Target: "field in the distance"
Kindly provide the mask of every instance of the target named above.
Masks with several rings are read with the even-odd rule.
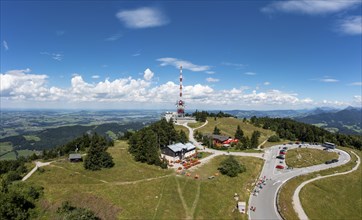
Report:
[[[135,162],[127,152],[127,143],[117,141],[114,147],[108,148],[116,163],[114,168],[94,172],[84,170],[82,163],[71,163],[63,161],[59,161],[50,166],[44,167],[45,173],[36,172],[28,181],[44,186],[45,193],[39,204],[41,214],[40,219],[56,219],[56,209],[63,201],[67,200],[77,206],[90,208],[102,218],[107,219],[182,219],[186,218],[209,219],[247,219],[247,216],[232,212],[236,204],[233,195],[238,192],[242,201],[248,201],[248,193],[247,189],[251,190],[251,185],[258,176],[263,164],[261,159],[246,157],[241,157],[237,159],[246,166],[247,171],[235,178],[231,178],[224,176],[218,176],[211,180],[205,178],[216,173],[219,164],[223,157],[217,157],[194,171],[190,177],[184,176],[177,176],[173,170],[162,170],[157,167]],[[200,175],[201,179],[197,180],[193,178],[196,173]]]
[[[287,166],[297,168],[307,167],[315,165],[322,164],[329,160],[336,159],[340,156],[335,152],[329,152],[325,150],[321,150],[309,148],[296,148],[287,151],[286,159],[285,159]]]

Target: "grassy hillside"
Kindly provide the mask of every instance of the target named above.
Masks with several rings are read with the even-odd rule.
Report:
[[[194,171],[190,177],[184,176],[177,176],[173,170],[163,170],[157,167],[135,162],[128,153],[126,143],[117,141],[114,147],[108,149],[114,159],[115,167],[108,170],[97,171],[93,172],[84,170],[81,163],[71,163],[64,161],[57,161],[50,166],[44,167],[45,173],[37,172],[28,181],[44,186],[44,198],[39,203],[41,215],[39,219],[55,219],[57,207],[66,200],[79,207],[87,207],[91,209],[100,217],[106,219],[182,219],[186,218],[209,219],[247,219],[247,217],[232,211],[236,203],[233,198],[235,192],[241,195],[242,201],[248,201],[247,189],[251,190],[251,184],[258,176],[263,164],[262,160],[254,158],[244,157],[237,158],[246,166],[247,171],[235,178],[231,178],[223,176],[219,176],[211,180],[205,178],[216,173],[218,165],[224,157],[218,157]],[[201,179],[196,180],[192,177],[196,174],[201,175]]]
[[[236,129],[239,124],[241,128],[246,136],[251,137],[252,134],[254,130],[260,131],[261,135],[259,139],[260,143],[267,139],[267,138],[272,135],[276,133],[272,131],[259,128],[249,123],[244,123],[242,120],[234,118],[216,118],[216,120],[213,118],[208,118],[208,124],[205,126],[199,129],[200,132],[205,133],[212,133],[214,129],[215,125],[216,126],[220,129],[222,134],[227,136],[234,137],[236,130]]]
[[[185,127],[181,125],[174,125],[174,126],[177,132],[178,131],[183,130],[186,134],[188,138],[189,133],[189,130]]]

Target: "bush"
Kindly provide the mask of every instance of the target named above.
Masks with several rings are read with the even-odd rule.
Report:
[[[221,162],[219,167],[218,168],[219,171],[224,175],[230,176],[231,177],[235,177],[240,173],[245,172],[246,170],[245,166],[241,164],[236,160],[234,156],[228,156],[228,158]]]
[[[280,140],[279,136],[275,135],[274,135],[270,137],[269,137],[268,141],[271,142],[279,142]]]
[[[100,220],[100,218],[98,217],[90,210],[82,208],[78,208],[73,206],[67,201],[65,202],[63,202],[61,207],[58,208],[57,213],[61,215],[62,219],[67,220]]]

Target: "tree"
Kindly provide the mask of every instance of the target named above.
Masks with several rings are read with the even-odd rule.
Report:
[[[178,141],[184,144],[188,142],[188,138],[186,134],[183,130],[180,130],[178,137]]]
[[[218,135],[222,134],[220,133],[220,129],[216,128],[218,127],[216,125],[214,128],[213,134]]]
[[[218,168],[219,171],[224,175],[230,176],[231,177],[235,177],[240,173],[245,172],[246,170],[245,166],[241,164],[236,160],[234,156],[228,156],[225,160],[221,162]]]
[[[100,218],[96,216],[93,212],[88,209],[75,207],[71,205],[68,201],[64,202],[63,202],[61,207],[58,208],[57,213],[63,217],[62,219],[73,220],[100,220]]]
[[[277,135],[273,135],[267,139],[269,140],[267,141],[272,142],[279,142],[280,140],[279,136]]]
[[[251,148],[256,148],[258,146],[259,142],[260,133],[259,131],[255,131],[252,133],[251,142]]]
[[[242,140],[242,139],[244,135],[243,131],[242,130],[238,124],[237,129],[235,135],[235,139]]]
[[[242,143],[243,148],[246,149],[251,148],[251,142],[249,138],[250,137],[244,136],[241,141]]]
[[[94,170],[99,170],[102,168],[110,168],[114,166],[113,158],[111,156],[108,152],[106,152],[107,148],[106,145],[106,141],[98,136],[96,133],[92,138],[91,141],[88,151],[87,155],[84,161],[84,165],[85,169],[91,170],[96,171]]]

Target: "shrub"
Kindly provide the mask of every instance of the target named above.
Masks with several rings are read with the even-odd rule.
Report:
[[[219,167],[218,168],[219,171],[224,175],[230,176],[231,177],[235,177],[240,173],[245,172],[246,170],[245,166],[241,164],[236,160],[234,156],[228,156],[228,158],[221,162]]]
[[[280,140],[279,136],[275,135],[274,135],[270,137],[269,137],[268,141],[271,142],[279,142]]]

